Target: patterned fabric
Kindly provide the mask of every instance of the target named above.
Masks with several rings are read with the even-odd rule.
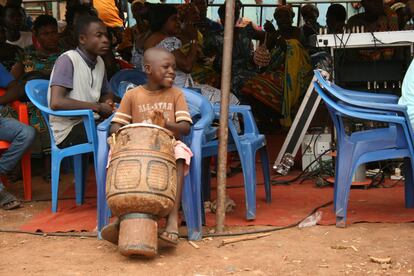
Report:
[[[240,90],[246,80],[250,79],[258,73],[252,59],[253,55],[253,48],[252,39],[254,31],[252,25],[248,25],[243,28],[235,28],[232,58],[232,92],[238,97],[240,97]],[[224,42],[224,31],[220,31],[212,35],[207,37],[204,46],[204,52],[209,56],[215,56],[214,68],[217,72],[221,72],[222,62],[222,54]]]
[[[176,69],[176,76],[174,84],[179,87],[183,87],[196,88],[201,90],[201,94],[209,99],[212,103],[216,103],[220,102],[221,96],[221,92],[219,89],[212,87],[208,85],[204,85],[195,83],[191,77],[192,76]],[[174,37],[169,37],[159,42],[156,47],[164,48],[171,52],[178,49],[182,49],[182,43],[178,38]],[[230,96],[231,104],[239,104],[239,100],[233,95]]]
[[[281,123],[284,126],[290,126],[292,122],[292,110],[298,103],[301,97],[308,87],[312,77],[312,69],[309,56],[304,48],[298,40],[294,39],[290,39],[285,41],[287,45],[286,52],[276,47],[272,52],[272,60],[269,66],[264,73],[258,75],[247,81],[243,87],[242,92],[257,99],[274,110],[282,116]]]
[[[51,73],[56,60],[64,50],[60,50],[58,53],[52,54],[47,54],[38,50],[34,46],[30,46],[25,48],[22,54],[17,57],[17,61],[20,62],[24,65],[24,72],[27,73],[35,71],[40,72],[44,75],[49,77]]]

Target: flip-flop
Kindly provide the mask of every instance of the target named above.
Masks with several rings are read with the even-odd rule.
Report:
[[[6,190],[4,188],[1,192],[0,190],[0,208],[1,208],[5,210],[10,210],[18,208],[21,206],[21,201],[19,200],[13,195]]]
[[[118,219],[112,223],[110,223],[102,228],[101,233],[101,237],[105,240],[110,242],[116,245],[118,245],[119,233],[119,221]]]
[[[172,246],[176,246],[178,244],[179,240],[179,233],[175,231],[164,231],[158,236],[160,240],[164,242],[168,245]],[[177,237],[175,240],[168,237],[169,235],[173,235]]]

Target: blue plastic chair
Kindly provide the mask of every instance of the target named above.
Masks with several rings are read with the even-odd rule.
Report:
[[[229,106],[229,115],[228,124],[230,132],[228,148],[228,152],[238,152],[240,158],[244,180],[246,207],[246,220],[254,220],[256,216],[256,153],[259,152],[261,161],[263,175],[264,177],[264,185],[267,203],[271,203],[271,196],[270,173],[268,156],[265,136],[259,133],[255,120],[251,111],[251,107],[246,105]],[[218,140],[212,140],[203,145],[203,158],[218,155]],[[244,129],[243,133],[238,133],[232,119],[234,114],[241,114],[243,121]],[[214,109],[217,116],[220,112],[220,107],[215,104]],[[204,170],[209,169],[206,166]],[[204,174],[208,176],[208,173]]]
[[[90,153],[93,153],[94,158],[95,170],[96,172],[96,164],[97,140],[95,122],[92,110],[74,110],[56,111],[52,110],[48,107],[47,94],[49,83],[47,80],[32,80],[27,83],[25,89],[27,95],[31,102],[41,111],[49,130],[51,145],[51,153],[52,169],[51,173],[52,177],[52,212],[57,212],[58,202],[58,193],[60,169],[62,159],[69,157],[73,157],[74,161],[75,184],[76,198],[76,204],[81,205],[84,201],[84,197],[87,172],[87,161],[83,165],[82,155]],[[88,140],[88,143],[81,144],[62,149],[57,147],[54,138],[49,122],[49,115],[65,117],[82,117]]]
[[[113,75],[109,83],[115,95],[121,98],[124,94],[128,85],[131,83],[138,85],[145,84],[147,79],[146,74],[141,71],[137,69],[124,69],[117,72],[117,73]]]
[[[337,132],[337,157],[335,173],[334,201],[337,227],[346,227],[346,216],[349,194],[353,176],[357,167],[362,164],[369,162],[391,159],[404,158],[405,194],[405,203],[407,208],[414,208],[414,181],[413,177],[414,165],[413,133],[411,127],[406,111],[405,107],[390,103],[395,101],[391,99],[382,101],[371,96],[364,101],[360,101],[367,95],[360,94],[354,97],[341,93],[343,90],[339,89],[328,82],[316,70],[315,74],[318,80],[314,82],[315,91],[319,94],[326,105],[330,114]],[[375,121],[387,123],[388,127],[358,131],[348,135],[345,131],[343,118],[350,118]]]

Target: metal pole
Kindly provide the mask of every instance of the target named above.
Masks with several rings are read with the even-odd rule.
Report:
[[[225,212],[226,184],[227,149],[228,137],[228,124],[229,100],[231,81],[231,72],[232,56],[233,38],[234,26],[235,22],[234,18],[235,0],[226,0],[226,9],[224,34],[223,59],[221,81],[221,93],[220,114],[219,137],[218,165],[217,184],[217,200],[216,223],[216,232],[221,234],[224,230]]]

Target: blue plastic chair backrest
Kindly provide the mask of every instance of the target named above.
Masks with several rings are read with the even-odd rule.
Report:
[[[112,77],[110,81],[110,85],[115,95],[119,97],[120,98],[122,98],[126,91],[127,86],[131,83],[135,85],[141,85],[146,83],[147,79],[145,73],[139,70],[135,69],[125,69],[118,72]]]
[[[198,93],[187,88],[181,88],[184,94],[191,117],[194,118],[195,116],[199,116],[199,120],[203,120],[202,124],[204,124],[204,122],[211,122],[214,118],[214,113],[213,108],[211,104],[206,97],[205,97]],[[195,123],[197,122],[192,122]]]
[[[51,111],[48,107],[47,92],[48,92],[49,82],[48,80],[31,80],[26,83],[25,90],[27,95],[32,103],[40,109],[45,112]]]

